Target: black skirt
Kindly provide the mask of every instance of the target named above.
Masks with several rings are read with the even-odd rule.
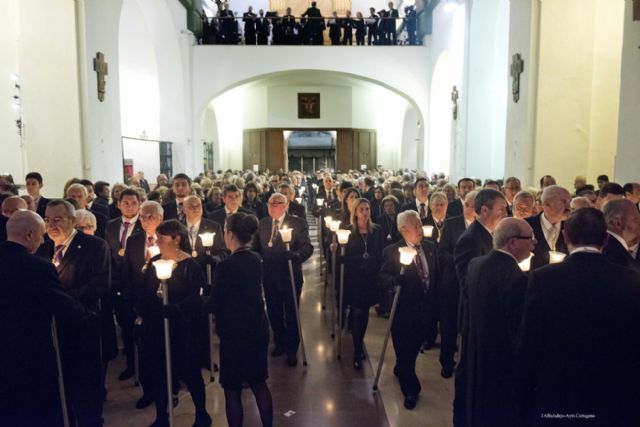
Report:
[[[223,388],[231,390],[241,389],[244,382],[250,385],[258,384],[265,381],[268,377],[267,359],[268,347],[268,340],[263,343],[249,343],[241,341],[229,340],[221,340],[220,347],[220,382]]]

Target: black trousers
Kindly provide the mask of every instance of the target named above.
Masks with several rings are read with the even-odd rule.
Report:
[[[256,45],[256,34],[254,33],[249,33],[245,32],[245,45]]]
[[[133,331],[135,318],[133,308],[130,302],[121,295],[112,295],[112,301],[117,322],[121,330],[121,332],[127,364],[127,369],[134,370],[134,338]]]
[[[456,281],[447,284],[443,282],[443,293],[439,296],[440,316],[440,328],[441,344],[439,361],[444,369],[452,369],[455,365],[454,355],[456,351],[458,332],[458,317],[459,287]]]
[[[405,396],[417,396],[421,390],[421,386],[416,374],[415,369],[417,357],[425,337],[425,319],[424,314],[413,309],[411,313],[403,313],[403,308],[400,304],[397,308],[396,315],[392,327],[392,336],[393,344],[396,355],[396,364],[401,390]]]
[[[281,283],[265,283],[265,294],[268,316],[273,333],[276,346],[284,349],[287,354],[296,354],[299,344],[299,339],[297,322],[294,302],[292,296],[291,285],[288,280]],[[301,293],[301,286],[296,286],[296,296],[298,303]]]

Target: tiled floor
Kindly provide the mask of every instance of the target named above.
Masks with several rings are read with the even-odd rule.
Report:
[[[359,427],[397,426],[402,427],[451,427],[451,404],[453,396],[453,379],[441,379],[437,348],[419,356],[417,370],[423,389],[415,411],[407,411],[403,406],[403,398],[392,369],[396,359],[390,342],[387,352],[378,394],[371,391],[388,320],[378,317],[372,312],[365,342],[370,356],[360,372],[352,368],[352,348],[350,335],[346,334],[343,341],[343,361],[336,360],[336,340],[331,340],[331,309],[321,310],[323,282],[319,274],[319,255],[317,251],[304,267],[305,283],[301,300],[301,318],[309,366],[303,367],[301,361],[296,368],[286,367],[284,358],[270,358],[268,384],[273,394],[274,408],[274,426]],[[147,426],[154,420],[155,411],[152,406],[143,410],[135,410],[134,405],[141,392],[131,381],[119,382],[116,377],[123,368],[123,358],[121,357],[109,366],[107,385],[109,392],[104,408],[106,427]],[[213,419],[213,426],[226,426],[223,391],[217,382],[208,383],[208,372],[203,371],[207,384],[207,408]],[[176,427],[192,426],[194,409],[188,392],[180,392],[180,403],[175,411]],[[247,389],[243,395],[246,427],[261,426],[251,391]],[[315,226],[310,222],[310,231],[313,242],[317,243]]]

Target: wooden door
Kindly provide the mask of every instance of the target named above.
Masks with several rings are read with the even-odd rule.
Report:
[[[266,151],[267,143],[267,131],[263,129],[253,129],[243,131],[243,170],[252,170],[254,165],[258,164],[261,171],[266,167],[267,157]]]
[[[360,170],[362,165],[366,165],[369,170],[374,169],[377,165],[377,151],[376,130],[353,130],[353,151],[355,154],[353,160],[354,162],[352,168]]]
[[[354,157],[353,136],[352,130],[348,129],[344,129],[340,130],[337,130],[336,153],[336,171],[345,172],[353,168]]]
[[[266,166],[272,173],[281,168],[284,172],[287,168],[287,148],[285,144],[283,130],[273,130],[269,129],[267,135],[267,146],[266,148],[267,156]]]

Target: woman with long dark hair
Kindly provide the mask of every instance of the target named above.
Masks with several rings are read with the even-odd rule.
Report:
[[[212,292],[206,304],[207,310],[215,313],[217,334],[220,338],[220,383],[224,389],[226,413],[229,427],[242,427],[243,411],[241,397],[243,384],[248,384],[255,396],[263,427],[272,427],[273,411],[271,393],[265,382],[268,376],[267,359],[269,336],[268,324],[262,294],[262,261],[259,255],[251,250],[251,241],[258,228],[258,222],[255,216],[239,212],[229,216],[225,221],[224,236],[226,247],[232,252],[229,257],[217,264]]]
[[[168,220],[160,224],[156,230],[157,239],[156,243],[161,253],[151,259],[145,267],[142,293],[139,309],[142,330],[141,345],[141,368],[156,405],[156,420],[151,427],[168,426],[167,405],[174,402],[167,403],[163,318],[168,318],[170,322],[170,336],[173,382],[176,387],[181,379],[186,383],[195,406],[196,416],[194,427],[206,427],[211,425],[211,419],[205,409],[205,389],[199,366],[195,358],[191,343],[192,339],[192,324],[201,309],[200,290],[206,285],[201,266],[188,253],[188,235],[186,227],[176,220]],[[173,260],[175,263],[171,278],[167,279],[168,305],[164,306],[162,300],[158,295],[159,281],[152,263],[158,259]]]

